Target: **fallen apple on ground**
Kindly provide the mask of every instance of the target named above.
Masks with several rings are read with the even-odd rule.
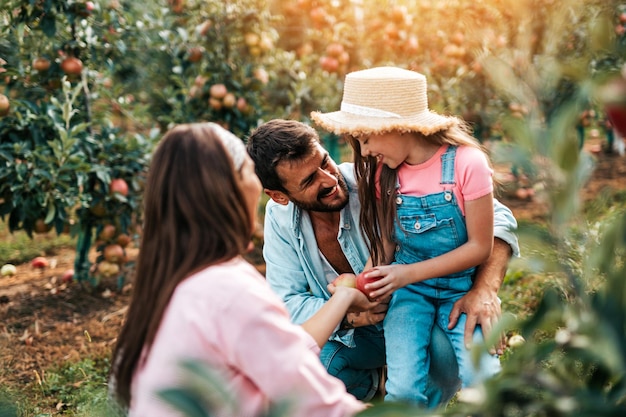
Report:
[[[74,269],[67,269],[63,274],[61,280],[64,283],[68,283],[72,281],[75,273]]]
[[[0,272],[1,276],[13,276],[16,274],[17,270],[15,266],[11,264],[6,264],[1,267]]]
[[[47,259],[44,257],[36,257],[31,261],[31,265],[33,268],[42,269],[48,267],[49,263]]]

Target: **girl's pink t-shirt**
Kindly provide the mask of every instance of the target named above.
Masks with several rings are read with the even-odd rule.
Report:
[[[209,267],[191,276],[178,286],[166,310],[153,345],[144,364],[133,377],[130,417],[183,416],[155,395],[157,390],[177,386],[181,381],[179,361],[185,359],[195,359],[209,366],[221,376],[224,388],[235,396],[235,409],[226,407],[218,410],[217,416],[256,417],[271,404],[284,400],[292,401],[292,416],[318,417],[351,416],[365,408],[364,404],[348,394],[342,382],[328,374],[318,358],[319,349],[313,338],[299,326],[293,324],[284,305],[253,266],[240,257],[222,264]]]
[[[487,157],[480,149],[469,146],[459,146],[456,151],[454,177],[456,184],[453,186],[440,184],[442,168],[441,156],[449,146],[444,144],[431,158],[422,164],[415,165],[401,164],[398,169],[398,178],[400,185],[400,192],[407,195],[420,196],[441,192],[445,189],[452,189],[462,212],[465,216],[464,202],[474,200],[493,192],[493,184],[492,179],[493,171],[490,167]]]

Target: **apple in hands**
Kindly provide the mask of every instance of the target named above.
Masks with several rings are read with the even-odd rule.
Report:
[[[342,286],[352,288],[357,288],[356,280],[356,276],[353,274],[341,274],[336,278],[332,282],[333,285],[338,286]]]
[[[366,274],[372,270],[362,272],[356,276],[356,288],[365,294],[369,299],[369,295],[372,290],[369,290],[365,288],[366,285],[379,280],[383,277],[382,276],[372,277],[366,277]]]
[[[353,274],[342,274],[337,277],[332,283],[333,285],[338,286],[342,286],[351,288],[355,288],[359,290],[369,298],[369,294],[374,289],[366,289],[365,286],[370,283],[380,280],[383,276],[371,277],[366,277],[366,273],[372,271],[370,270],[362,272],[356,276]]]

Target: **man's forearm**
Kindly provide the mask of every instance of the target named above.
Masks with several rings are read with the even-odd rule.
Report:
[[[492,252],[489,258],[477,268],[477,270],[472,289],[486,289],[497,293],[502,283],[508,267],[508,263],[512,255],[512,251],[510,245],[499,238],[495,238]]]

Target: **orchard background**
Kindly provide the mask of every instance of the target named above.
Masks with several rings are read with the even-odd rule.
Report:
[[[623,161],[609,154],[605,130],[608,108],[620,109],[626,100],[626,3],[613,0],[422,0],[416,1],[332,0],[132,1],[2,0],[0,13],[0,215],[9,250],[1,252],[0,263],[18,264],[16,277],[0,278],[9,289],[0,296],[5,320],[2,339],[4,368],[2,378],[16,415],[82,415],[87,403],[105,403],[107,358],[132,287],[133,260],[140,248],[143,181],[152,151],[163,133],[175,123],[216,121],[243,139],[261,122],[275,118],[294,118],[308,123],[311,110],[331,111],[339,108],[343,78],[346,72],[381,65],[395,65],[425,73],[429,83],[429,106],[441,113],[460,115],[473,125],[475,136],[491,151],[501,196],[517,215],[534,222],[519,229],[526,257],[512,265],[506,278],[515,291],[525,287],[523,299],[504,304],[517,312],[519,321],[504,320],[502,326],[537,342],[528,346],[530,381],[543,390],[523,392],[520,402],[542,411],[582,390],[589,405],[610,404],[609,410],[623,410],[625,353],[624,324],[609,320],[610,329],[587,327],[577,322],[592,313],[608,318],[626,314],[624,299],[603,303],[586,298],[607,291],[619,295],[610,278],[623,272],[624,225],[615,213],[624,198],[602,196],[599,187],[588,187],[595,174],[603,171],[619,189]],[[588,338],[593,330],[610,336],[602,353],[576,344],[572,369],[563,372],[565,347],[551,338],[562,327]],[[46,298],[30,297],[19,279],[36,255],[48,261],[33,277],[45,282]],[[336,161],[351,158],[340,138],[319,132]],[[543,287],[526,288],[539,275],[557,284],[557,302],[542,299]],[[503,410],[512,405],[496,395],[508,387],[501,384],[480,405]],[[591,222],[582,219],[591,200],[604,208]],[[54,355],[37,353],[53,339],[59,342]],[[542,372],[552,372],[549,387],[543,386]],[[249,256],[263,270],[259,250]],[[81,313],[89,313],[98,320],[83,321]],[[512,387],[522,383],[505,372]],[[517,362],[514,355],[506,361],[513,370]],[[382,416],[383,404],[369,411]],[[57,333],[73,334],[63,343]],[[256,236],[257,249],[262,246],[262,233]],[[14,243],[24,234],[28,243]]]

